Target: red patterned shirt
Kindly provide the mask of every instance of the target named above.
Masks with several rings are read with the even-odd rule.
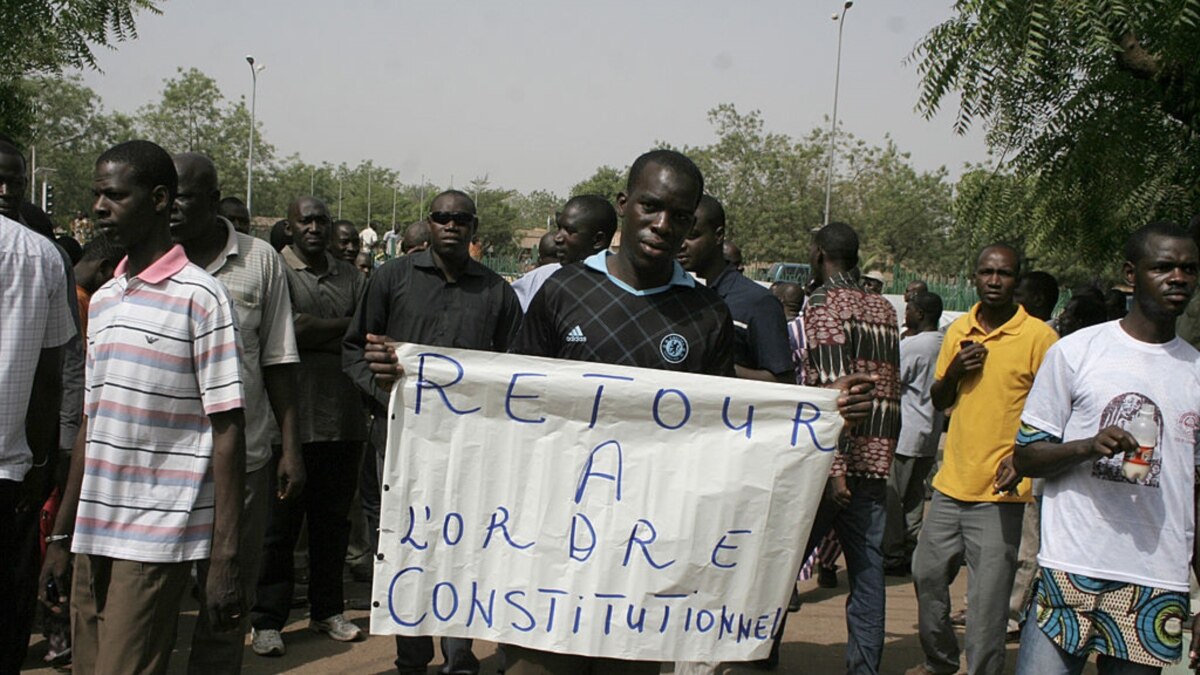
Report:
[[[832,476],[844,475],[883,479],[888,477],[900,427],[899,338],[897,314],[891,304],[880,295],[869,293],[861,286],[857,269],[834,275],[811,294],[803,313],[805,385],[821,387],[828,386],[842,376],[862,372],[879,375],[874,390],[875,399],[870,417],[844,432],[831,471]]]

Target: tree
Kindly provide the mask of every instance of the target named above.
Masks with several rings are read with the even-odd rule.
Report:
[[[159,14],[156,0],[23,0],[14,6],[7,6],[0,27],[0,78],[0,129],[17,139],[26,139],[36,122],[33,92],[22,83],[25,78],[42,75],[58,75],[66,68],[96,68],[93,48],[136,38],[135,15],[139,10]]]
[[[187,70],[178,69],[176,78],[165,80],[161,99],[140,109],[136,117],[136,129],[143,137],[157,143],[173,154],[183,152],[201,153],[211,158],[217,168],[222,194],[245,199],[246,173],[246,149],[249,138],[250,116],[244,101],[228,102],[214,80],[193,67]],[[261,122],[256,122],[255,147],[255,165],[256,184],[271,172],[275,149],[263,137]],[[260,208],[255,199],[254,214],[271,213]]]
[[[739,113],[732,104],[723,104],[708,112],[708,119],[715,129],[717,142],[708,146],[682,149],[698,164],[704,174],[706,191],[721,200],[727,215],[726,236],[737,242],[749,260],[807,260],[808,240],[807,232],[819,221],[824,181],[823,161],[824,153],[818,138],[813,136],[797,141],[783,134],[767,133],[760,112]]]
[[[24,82],[32,108],[35,112],[34,123],[28,131],[28,143],[36,153],[37,183],[48,182],[54,186],[56,194],[55,220],[61,223],[76,212],[89,212],[92,199],[91,193],[95,160],[105,149],[118,142],[133,137],[131,119],[118,113],[107,114],[97,95],[76,76],[59,79],[35,75]],[[36,202],[39,195],[31,194],[27,198]]]
[[[741,113],[731,104],[723,104],[707,113],[718,140],[706,146],[681,148],[698,165],[705,177],[705,191],[721,200],[726,212],[726,236],[738,243],[748,261],[806,261],[808,256],[811,229],[823,221],[828,131],[817,128],[801,139],[767,131],[760,112]],[[901,263],[917,271],[931,272],[949,269],[943,254],[952,224],[952,189],[943,170],[922,173],[912,167],[907,156],[889,138],[884,147],[872,147],[844,132],[837,135],[840,174],[834,177],[833,217],[853,224],[862,238],[864,266],[885,267]],[[627,171],[601,165],[591,177],[573,187],[571,194],[593,193],[611,196],[624,189]],[[657,142],[656,147],[670,148],[669,143]]]
[[[571,197],[587,194],[604,196],[615,204],[617,194],[625,190],[628,167],[622,170],[606,165],[601,165],[592,176],[578,183],[572,187],[570,193]]]
[[[955,16],[933,29],[910,55],[923,76],[918,108],[930,117],[953,92],[962,96],[955,127],[961,134],[977,122],[985,125],[988,142],[1001,163],[997,170],[1018,180],[1038,211],[1037,237],[1055,250],[1091,263],[1112,259],[1127,231],[1154,218],[1185,220],[1200,209],[1200,64],[1195,53],[1200,40],[1200,0],[1027,0],[1003,3],[986,0],[957,0]],[[1009,217],[1010,196],[1004,181],[986,181],[968,204],[971,210],[960,216],[993,227]]]

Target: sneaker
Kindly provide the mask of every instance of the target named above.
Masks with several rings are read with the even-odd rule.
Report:
[[[285,654],[286,649],[279,631],[272,629],[257,630],[252,628],[251,632],[252,644],[252,649],[257,655],[278,657]]]
[[[363,636],[361,629],[356,625],[346,620],[342,614],[335,614],[322,620],[310,620],[309,629],[315,632],[328,634],[333,640],[344,642],[351,642],[360,640]]]

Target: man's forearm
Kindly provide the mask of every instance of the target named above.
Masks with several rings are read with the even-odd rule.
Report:
[[[1036,477],[1051,476],[1078,464],[1092,456],[1090,450],[1090,438],[1063,443],[1048,441],[1041,441],[1016,446],[1013,459],[1015,469],[1021,476]]]
[[[306,349],[320,348],[331,340],[343,338],[350,323],[350,317],[326,319],[300,313],[295,313],[295,334],[298,347]]]
[[[241,511],[244,498],[245,462],[244,417],[241,409],[211,415],[213,439],[213,469],[215,493],[214,525],[210,557],[215,559],[228,560],[236,558],[241,524]]]
[[[958,378],[952,376],[948,374],[942,379],[936,380],[931,387],[931,400],[937,410],[944,411],[953,406],[957,398]]]
[[[283,452],[299,452],[297,410],[295,391],[297,386],[297,371],[296,364],[279,364],[263,368],[263,379],[270,406],[281,431]]]

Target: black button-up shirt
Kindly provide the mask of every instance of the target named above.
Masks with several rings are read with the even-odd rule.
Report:
[[[454,282],[449,282],[436,265],[429,249],[385,263],[372,273],[365,295],[352,320],[343,344],[343,368],[358,387],[376,402],[375,413],[380,417],[386,410],[388,394],[377,387],[363,355],[367,334],[386,335],[396,341],[437,346],[503,352],[507,352],[521,321],[521,310],[516,294],[503,278],[477,261],[470,260],[464,273]]]

